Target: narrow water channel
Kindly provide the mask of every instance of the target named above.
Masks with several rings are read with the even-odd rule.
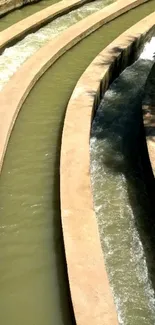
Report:
[[[13,130],[5,158],[0,181],[0,207],[1,211],[0,226],[0,306],[1,324],[6,325],[28,324],[33,325],[72,324],[73,320],[69,299],[69,289],[67,283],[67,277],[62,239],[59,197],[59,162],[61,135],[66,106],[74,86],[83,71],[97,54],[108,44],[123,31],[154,10],[155,1],[151,1],[149,4],[141,6],[106,25],[82,41],[58,60],[44,75],[36,84],[24,104]]]
[[[32,33],[25,37],[24,39],[13,46],[6,49],[0,57],[0,92],[4,86],[21,65],[40,48],[48,42],[48,41],[53,39],[69,27],[74,24],[91,14],[101,9],[105,6],[115,1],[113,0],[96,0],[95,2],[91,2],[84,5],[78,9],[74,10],[63,16],[56,19],[34,33]]]
[[[152,224],[151,220],[153,215],[145,182],[145,166],[142,165],[142,147],[143,139],[141,138],[142,108],[142,101],[143,89],[148,75],[153,64],[155,51],[155,37],[153,37],[150,43],[146,45],[138,61],[126,69],[112,84],[100,104],[93,122],[91,136],[91,174],[95,208],[100,234],[101,241],[110,280],[114,295],[119,317],[119,323],[123,325],[151,325],[155,324],[155,296],[154,277],[155,273],[154,262],[154,246],[151,245],[151,232],[148,226]]]
[[[4,16],[0,18],[0,32],[7,28],[23,19],[27,18],[29,16],[54,4],[60,1],[61,0],[41,0],[40,2],[34,3],[31,6],[30,4],[23,7],[15,10],[16,11],[11,12]]]

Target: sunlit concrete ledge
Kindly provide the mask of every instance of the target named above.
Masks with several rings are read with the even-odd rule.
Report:
[[[92,121],[95,111],[99,104],[101,99],[109,85],[119,73],[136,59],[141,48],[144,43],[152,34],[155,22],[155,12],[135,25],[124,33],[103,50],[90,65],[79,80],[74,90],[68,105],[65,119],[62,139],[60,172],[61,188],[60,192],[61,200],[61,210],[64,239],[71,294],[77,325],[89,324],[94,325],[108,325],[117,324],[117,317],[109,284],[103,257],[96,218],[93,206],[93,201],[90,176],[90,158],[89,147],[90,133]]]
[[[124,0],[120,0],[106,7],[98,12],[91,15],[70,27],[62,33],[56,38],[51,40],[24,63],[12,77],[0,93],[0,169],[1,169],[8,141],[15,121],[19,111],[21,108],[23,103],[36,82],[52,64],[66,52],[81,40],[106,23],[112,20],[122,14],[130,10],[147,1],[148,0],[127,0],[124,4]]]
[[[57,3],[46,8],[13,25],[8,28],[0,33],[0,54],[7,46],[11,46],[12,44],[25,37],[28,33],[33,32],[40,28],[54,19],[61,16],[66,13],[81,6],[86,3],[90,2],[90,0],[64,0]]]
[[[92,0],[63,0],[58,3],[48,7],[25,19],[13,25],[0,33],[0,53],[8,46],[12,45],[12,44],[21,39],[28,34],[28,33],[33,32],[49,22],[55,18],[56,18],[66,13],[72,9],[72,10],[77,8],[86,3],[90,2]],[[129,6],[129,9],[133,8],[141,4],[146,2],[150,0],[124,0],[126,1],[122,1],[121,0],[123,8],[125,5],[125,7]],[[117,2],[115,5],[115,9],[116,13],[118,11],[117,6]],[[111,9],[110,8],[109,15],[111,11]],[[118,3],[120,2],[119,0]],[[118,6],[119,8],[119,3]],[[107,14],[108,16],[108,11]]]
[[[118,324],[117,317],[115,310],[102,255],[95,216],[94,213],[90,184],[89,169],[89,138],[90,124],[92,113],[92,103],[85,112],[74,110],[73,122],[70,129],[68,123],[68,115],[71,109],[68,108],[65,125],[63,139],[61,166],[61,194],[62,220],[70,288],[77,325],[114,325]],[[2,166],[4,157],[9,138],[15,121],[24,101],[36,82],[47,69],[64,53],[82,39],[109,21],[146,1],[138,0],[121,0],[88,17],[71,27],[60,35],[57,39],[51,41],[30,58],[23,65],[15,74],[0,94],[0,169]],[[95,91],[98,86],[100,81],[104,74],[102,65],[102,70],[96,80],[96,72],[93,72],[89,81],[89,85],[91,92],[95,81]],[[87,86],[88,78],[73,96],[72,100],[79,96],[83,88],[87,90]],[[83,156],[74,156],[75,148],[83,148]],[[146,31],[154,24],[150,19],[145,23],[147,24]],[[109,62],[109,55],[107,54],[106,60],[108,60],[107,66],[104,62],[104,67],[108,70],[111,65]],[[85,138],[82,129],[81,135],[78,129],[80,122],[85,130]],[[71,129],[73,129],[68,143],[66,141]],[[70,162],[70,170],[68,170],[68,165],[63,164]],[[71,150],[73,152],[72,161],[70,161]],[[126,47],[128,43],[123,43],[122,47]],[[139,25],[144,28],[145,24]],[[65,183],[67,179],[67,190]],[[96,95],[96,104],[98,99]],[[76,184],[79,180],[80,184]],[[115,46],[118,45],[116,41]]]

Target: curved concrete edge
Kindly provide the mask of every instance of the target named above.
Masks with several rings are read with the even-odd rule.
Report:
[[[103,25],[108,22],[129,10],[147,1],[143,0],[126,0],[126,4],[124,4],[124,0],[119,0],[119,1],[111,5],[96,13],[91,15],[67,29],[59,36],[45,45],[34,55],[30,58],[20,67],[0,93],[0,169],[1,169],[7,145],[15,120],[22,105],[30,91],[37,81],[50,66],[61,56],[68,50],[91,33]]]
[[[155,64],[154,64],[147,79],[145,87],[143,103],[142,102],[143,119],[146,141],[148,152],[149,157],[152,169],[152,171],[155,177],[155,137],[154,133],[155,123]]]
[[[24,19],[8,28],[0,33],[0,53],[2,53],[7,46],[11,46],[11,45],[25,36],[30,32],[33,32],[44,25],[48,23],[54,19],[61,16],[62,15],[67,13],[71,10],[73,10],[91,1],[92,0],[68,0],[63,0],[56,4],[50,6],[28,17],[28,18]]]
[[[118,324],[115,308],[109,284],[101,246],[96,218],[93,206],[93,200],[91,188],[90,171],[90,163],[89,144],[91,125],[95,110],[107,88],[114,78],[138,56],[138,52],[144,42],[151,36],[155,22],[155,12],[135,25],[120,36],[98,55],[80,78],[74,90],[68,105],[65,120],[62,139],[61,155],[60,174],[61,185],[60,190],[62,223],[67,264],[71,294],[76,321],[78,325],[88,324],[95,325],[109,325]]]
[[[17,9],[18,8],[20,8],[26,5],[34,3],[41,1],[42,0],[29,0],[25,1],[25,4],[23,0],[11,0],[8,2],[6,2],[0,5],[0,17],[1,17],[10,12]]]
[[[74,25],[70,27],[59,36],[45,45],[34,55],[30,58],[20,67],[0,93],[0,170],[1,170],[7,145],[15,120],[22,105],[29,93],[37,81],[52,64],[62,55],[81,40],[103,25],[124,13],[140,5],[149,0],[126,0],[126,4],[124,4],[124,0],[120,0],[108,6],[96,13],[91,15]]]
[[[4,157],[9,138],[15,121],[19,111],[25,99],[36,82],[47,69],[65,52],[86,36],[107,22],[115,18],[121,14],[147,1],[143,0],[126,0],[126,4],[124,6],[124,0],[122,0],[97,13],[92,15],[63,32],[60,37],[49,43],[40,50],[24,64],[12,78],[10,81],[0,94],[0,169],[2,166]],[[93,206],[88,208],[88,217],[95,221],[91,223],[91,226],[86,224],[82,226],[88,234],[86,238],[89,239],[90,245],[89,247],[92,252],[92,258],[90,257],[88,251],[81,255],[81,259],[83,259],[83,265],[79,266],[79,271],[77,268],[77,278],[80,270],[84,270],[84,263],[89,260],[90,271],[89,274],[83,273],[81,271],[81,277],[80,281],[84,281],[80,289],[78,283],[76,293],[80,298],[82,306],[77,310],[76,305],[74,302],[74,292],[73,293],[73,300],[76,318],[78,323],[84,325],[89,323],[93,325],[98,325],[103,324],[103,318],[105,325],[110,324],[112,319],[112,324],[117,324],[117,321],[115,313],[110,316],[109,311],[113,305],[109,291],[109,283],[105,281],[104,290],[107,291],[102,312],[100,312],[103,305],[98,296],[102,297],[102,291],[103,287],[99,288],[99,284],[92,292],[92,287],[88,279],[90,278],[94,280],[93,285],[97,279],[102,278],[104,273],[106,280],[106,271],[104,272],[103,258],[101,252],[95,258],[96,250],[96,237],[91,238],[92,231],[96,226],[96,221],[94,217]],[[83,292],[83,286],[86,280],[90,295],[87,293],[87,298]],[[66,253],[69,273],[69,277],[71,276],[70,271],[70,262],[68,259],[68,252]],[[93,292],[93,306],[90,302],[90,299]],[[72,280],[70,277],[71,292],[73,291]],[[77,245],[77,259],[79,259],[79,249]],[[88,188],[88,200],[90,199],[89,195],[91,195]],[[90,315],[91,306],[94,314]],[[86,209],[84,208],[83,213],[84,219]],[[79,243],[81,238],[82,234],[79,234]],[[84,197],[84,201],[87,205],[87,202]],[[109,300],[106,299],[109,294]],[[86,193],[87,191],[87,183],[86,185]],[[85,184],[82,185],[85,189]],[[103,295],[102,300],[104,299]]]

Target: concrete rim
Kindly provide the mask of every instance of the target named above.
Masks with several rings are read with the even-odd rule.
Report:
[[[151,36],[155,23],[155,13],[153,13],[126,31],[101,52],[86,70],[79,80],[74,90],[68,105],[65,120],[62,139],[60,173],[60,188],[61,208],[62,224],[69,280],[71,294],[76,321],[78,325],[85,324],[99,325],[104,324],[108,325],[117,324],[116,313],[110,288],[105,266],[93,204],[93,200],[91,188],[90,172],[89,142],[91,125],[95,109],[98,105],[102,96],[103,95],[112,79],[113,72],[119,64],[120,71],[128,65],[128,57],[132,58],[135,49]],[[91,311],[91,313],[88,312],[88,306]],[[124,60],[122,60],[124,52]]]
[[[70,11],[82,6],[83,5],[87,3],[93,1],[91,0],[70,0],[68,4],[67,0],[60,1],[60,2],[50,6],[24,19],[20,21],[1,32],[0,33],[0,54],[7,46],[11,46],[11,44],[26,36],[28,33],[33,32],[38,29],[42,27],[44,25]]]
[[[14,123],[23,103],[31,90],[37,81],[50,66],[68,50],[80,41],[106,23],[112,20],[122,14],[138,6],[143,3],[147,2],[147,0],[126,0],[126,4],[124,4],[124,0],[120,0],[106,7],[100,11],[91,15],[67,29],[58,37],[56,39],[49,42],[39,50],[23,64],[13,76],[0,93],[0,170],[2,167],[3,161],[9,139]]]
[[[45,47],[40,50],[21,67],[2,91],[0,95],[0,167],[2,167],[4,156],[8,142],[15,120],[22,105],[27,96],[34,85],[41,76],[58,58],[70,48],[87,35],[97,29],[105,23],[117,17],[121,14],[147,1],[143,0],[126,0],[126,4],[124,6],[124,0],[119,1],[98,13],[92,15],[73,26],[68,30],[63,33],[60,37],[53,42],[48,43]],[[88,215],[93,221],[90,226],[86,221],[84,229],[91,244],[90,247],[93,257],[89,257],[88,250],[83,257],[83,263],[89,260],[89,274],[93,277],[88,277],[86,273],[81,272],[81,279],[82,285],[80,289],[78,284],[76,287],[76,296],[79,297],[82,304],[79,311],[76,308],[75,303],[74,305],[75,315],[77,320],[77,324],[88,325],[88,324],[97,325],[103,324],[103,318],[106,325],[118,324],[114,305],[109,286],[101,251],[94,257],[96,253],[96,237],[92,238],[91,236],[93,229],[95,234],[96,222],[92,205],[88,210]],[[93,278],[94,283],[97,285],[93,294],[93,305],[90,304],[90,299],[86,300],[83,291],[83,285],[86,281],[88,290],[87,289],[88,298],[90,298],[92,293],[92,288],[89,279]],[[103,271],[104,273],[104,293],[102,285],[100,286],[96,281],[103,277]],[[72,278],[78,279],[79,270],[83,271],[83,267],[80,266],[76,274],[74,273]],[[69,268],[68,267],[69,273],[71,290],[72,292],[72,281]],[[89,196],[92,193],[88,189],[88,199],[93,199]],[[82,215],[82,217],[85,217],[85,206]],[[93,315],[90,315],[91,306],[93,311]],[[79,244],[81,237],[79,236],[77,244]],[[84,201],[87,206],[87,201],[84,196]],[[78,249],[74,257],[78,256]],[[83,185],[87,193],[87,188]]]

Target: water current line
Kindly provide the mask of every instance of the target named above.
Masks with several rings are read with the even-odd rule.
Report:
[[[148,236],[142,226],[146,217],[149,218],[151,214],[149,204],[149,200],[143,180],[140,153],[141,103],[143,91],[143,87],[154,60],[155,46],[155,36],[144,48],[143,52],[138,60],[133,65],[129,67],[113,82],[100,104],[98,109],[92,126],[90,146],[91,150],[91,175],[95,207],[102,246],[104,253],[109,276],[119,317],[119,323],[125,325],[151,325],[155,324],[155,302],[154,287],[149,272],[152,267],[149,264],[153,263],[150,250],[150,246],[147,248],[148,240]],[[143,242],[141,239],[141,233],[143,233]]]
[[[32,33],[27,36],[21,41],[15,45],[6,49],[0,57],[0,91],[3,89],[4,85],[8,82],[11,77],[24,62],[38,50],[50,40],[54,39],[56,37],[66,29],[89,15],[98,11],[110,3],[114,2],[114,0],[97,0],[87,4],[61,17],[56,19],[34,33]]]

